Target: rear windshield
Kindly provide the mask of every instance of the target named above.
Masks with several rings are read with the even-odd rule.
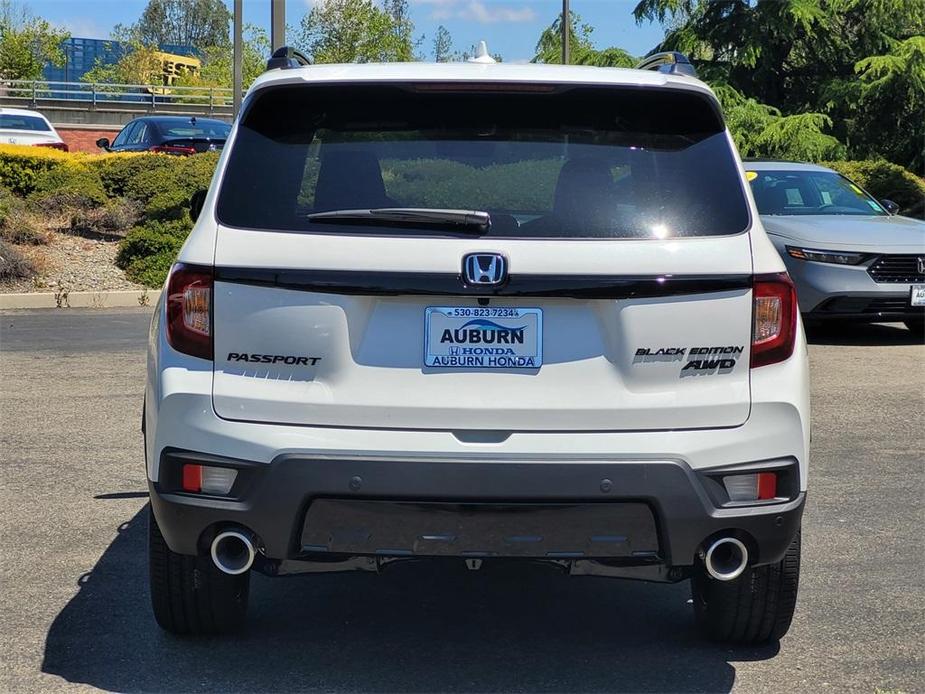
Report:
[[[189,119],[178,119],[174,120],[162,121],[157,123],[158,130],[167,138],[198,138],[227,139],[230,132],[230,125],[223,122],[198,120],[194,122]]]
[[[50,127],[46,121],[39,117],[22,115],[8,114],[0,114],[0,129],[9,129],[29,131],[33,131],[50,132]]]
[[[503,237],[599,238],[657,238],[735,234],[747,228],[749,216],[734,154],[728,144],[721,119],[707,98],[692,93],[667,90],[593,87],[559,88],[461,85],[345,87],[288,87],[271,89],[256,98],[243,116],[223,180],[216,213],[221,223],[243,228],[366,234],[453,234],[433,224],[424,229],[368,224],[322,224],[307,217],[316,212],[397,207],[487,211],[492,223],[479,234]]]

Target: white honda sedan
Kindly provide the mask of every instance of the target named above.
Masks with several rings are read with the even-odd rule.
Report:
[[[5,144],[42,146],[67,151],[68,147],[46,117],[38,112],[24,109],[6,108],[0,108],[0,143]]]

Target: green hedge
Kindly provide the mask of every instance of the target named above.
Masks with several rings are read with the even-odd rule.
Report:
[[[103,206],[109,201],[98,174],[89,167],[81,163],[73,163],[67,162],[37,174],[33,181],[33,190],[28,197],[31,206],[39,211],[52,214],[76,208],[93,208]]]
[[[70,216],[72,231],[113,237],[124,236],[116,262],[132,280],[154,287],[162,285],[170,266],[192,227],[188,212],[189,198],[198,190],[208,188],[219,157],[217,151],[185,157],[146,153],[91,155],[31,147],[0,145],[0,189],[9,189],[5,198],[0,194],[0,236],[15,243],[42,242],[25,237],[23,224],[13,222],[30,214],[38,220],[43,216]]]
[[[827,162],[823,165],[838,171],[866,190],[879,200],[888,199],[898,204],[901,210],[900,214],[925,219],[925,180],[900,166],[883,160],[868,160],[866,161],[841,161]]]
[[[129,232],[121,244],[116,260],[116,265],[125,270],[128,277],[132,280],[148,286],[156,287],[163,283],[171,265],[189,233],[190,227],[188,220],[151,220]]]
[[[25,196],[33,192],[35,184],[36,177],[45,172],[58,167],[65,163],[72,163],[84,158],[80,155],[73,155],[50,148],[34,147],[19,145],[0,145],[0,185],[11,190],[18,195]]]

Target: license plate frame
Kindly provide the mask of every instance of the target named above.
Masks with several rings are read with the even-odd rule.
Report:
[[[457,370],[538,370],[543,364],[543,309],[536,307],[427,306],[425,310],[424,343],[424,367]],[[471,331],[478,332],[477,342],[467,341],[473,336]],[[445,330],[450,330],[450,341],[440,341],[447,336]],[[481,341],[487,337],[493,337],[493,342]],[[466,330],[467,334],[457,334],[461,330]],[[457,337],[463,337],[465,341],[457,341]],[[436,343],[433,338],[439,332]]]
[[[910,305],[913,307],[918,307],[922,306],[925,307],[925,284],[913,284],[910,289]]]

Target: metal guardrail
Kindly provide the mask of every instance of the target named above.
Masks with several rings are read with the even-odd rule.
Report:
[[[233,106],[233,92],[231,88],[67,82],[20,80],[1,80],[0,85],[0,105],[34,108],[76,108],[94,110],[115,110],[180,112],[194,110],[199,112],[231,114]]]

